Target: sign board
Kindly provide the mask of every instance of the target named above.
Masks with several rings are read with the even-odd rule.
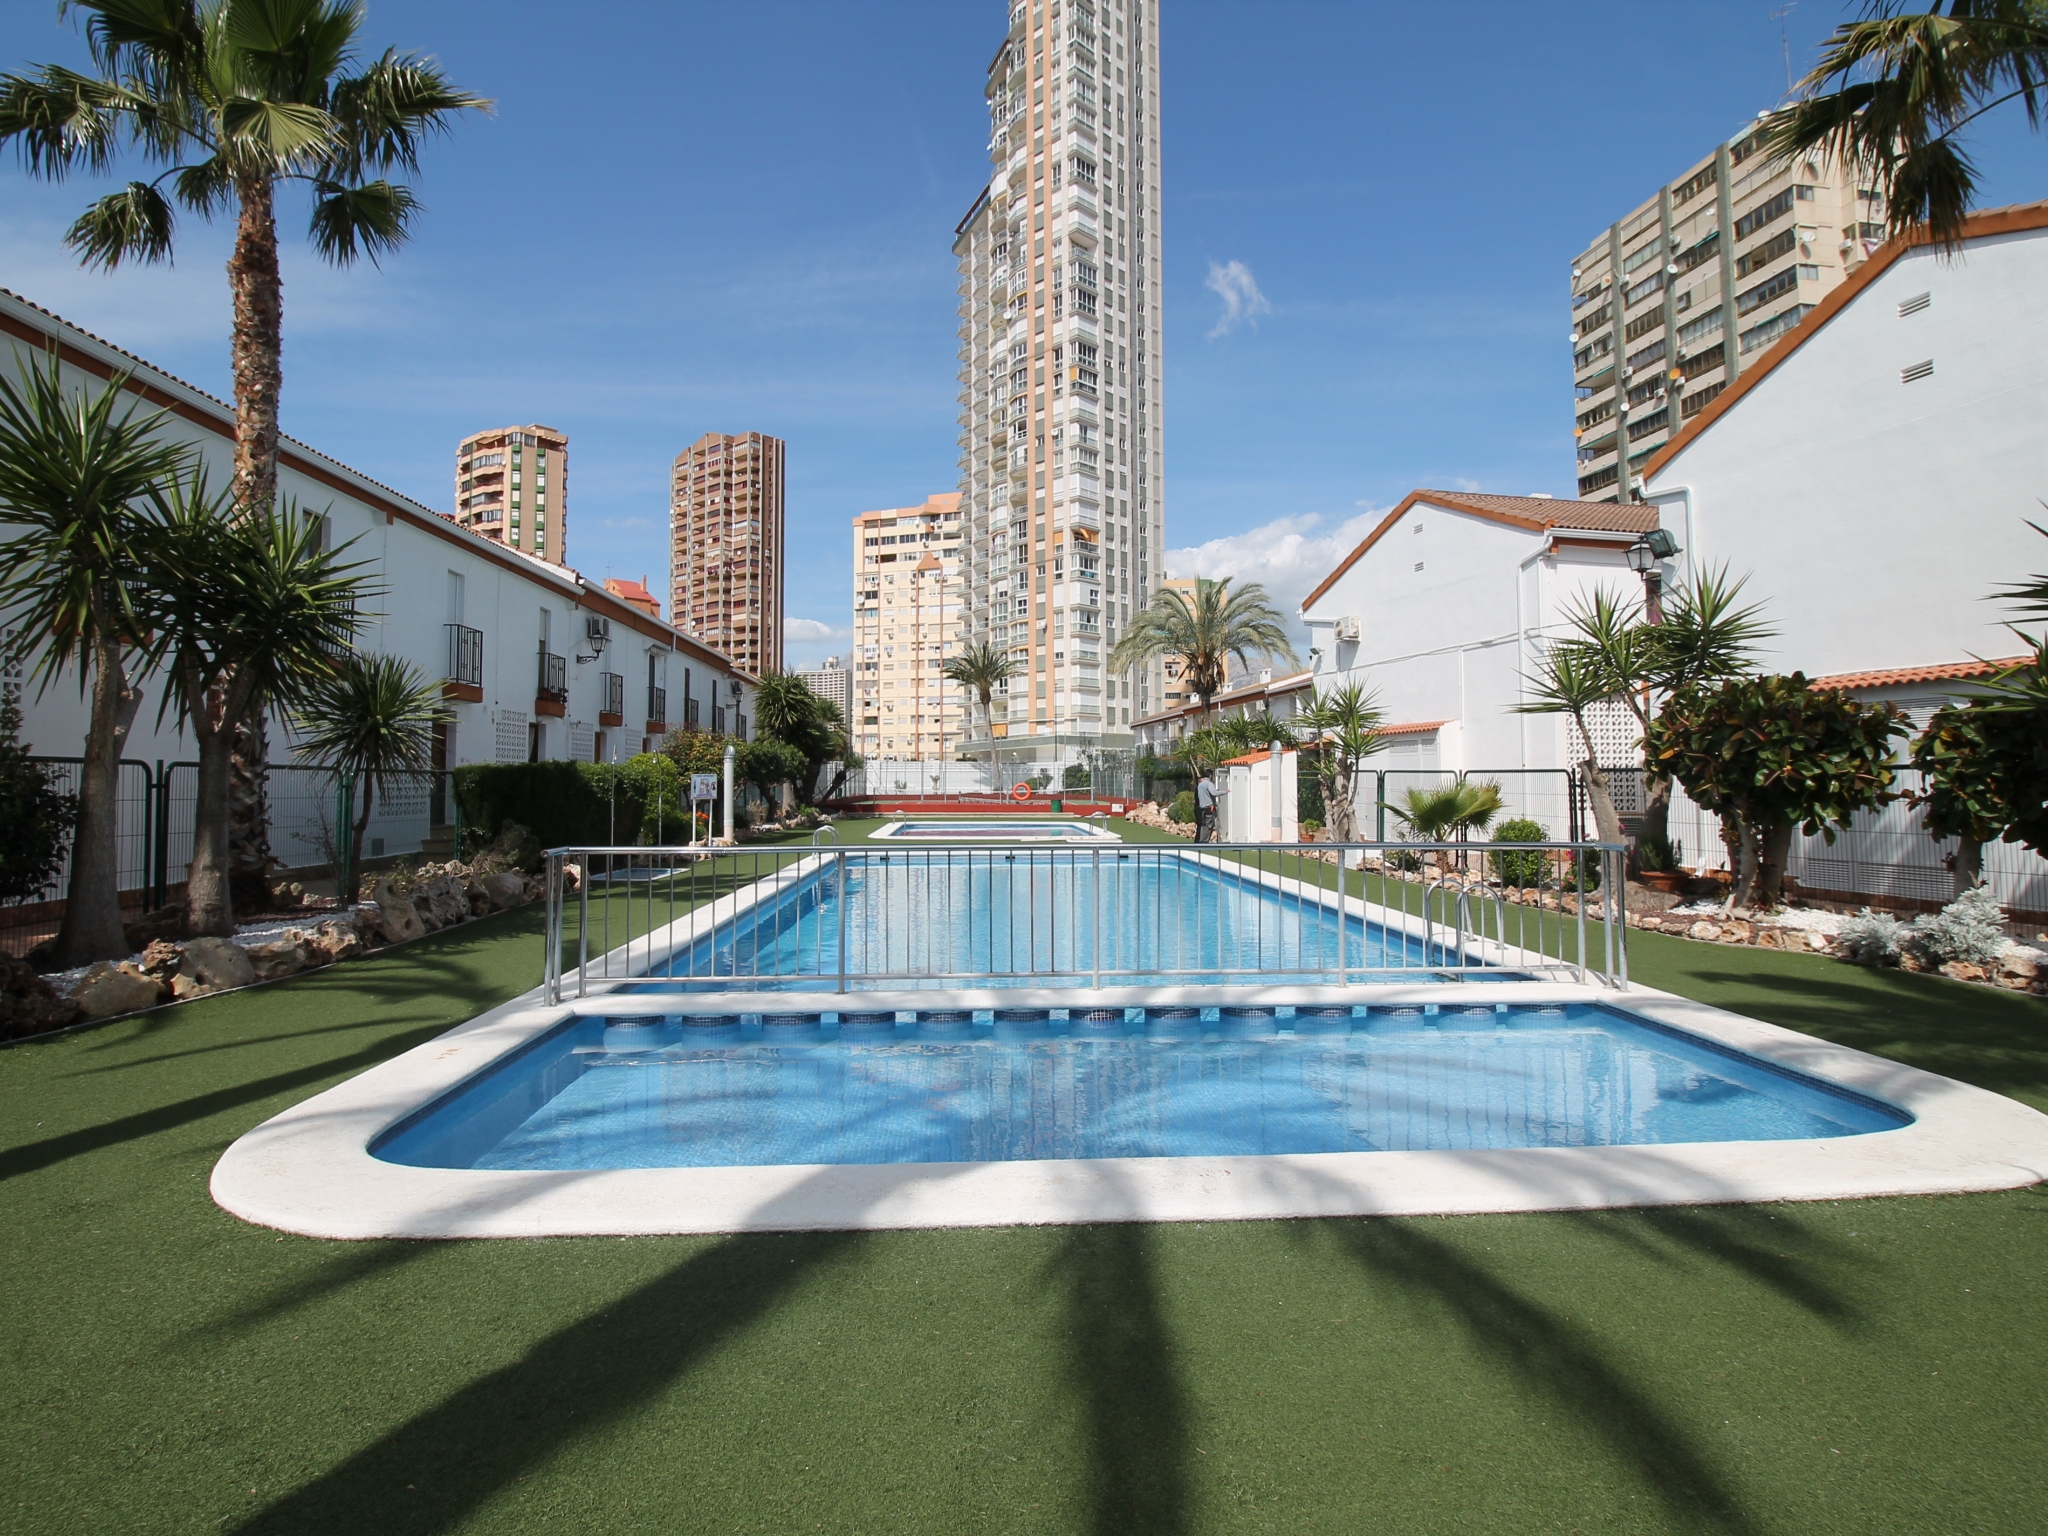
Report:
[[[691,798],[693,802],[715,800],[720,796],[720,780],[718,775],[699,773],[691,775]]]

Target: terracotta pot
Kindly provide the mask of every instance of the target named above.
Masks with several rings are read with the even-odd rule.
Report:
[[[1666,871],[1642,871],[1633,877],[1639,884],[1651,890],[1666,894],[1682,894],[1686,887],[1687,877],[1682,873]]]

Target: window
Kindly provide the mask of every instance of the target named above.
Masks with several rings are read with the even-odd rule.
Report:
[[[1792,268],[1787,268],[1737,296],[1737,316],[1748,314],[1795,288],[1798,281],[1798,272]]]
[[[1714,310],[1686,324],[1679,329],[1678,338],[1680,347],[1689,346],[1693,341],[1719,330],[1723,322],[1723,310],[1718,305]]]
[[[1787,229],[1738,258],[1735,270],[1738,278],[1747,276],[1792,250],[1797,242],[1796,230]]]
[[[1755,208],[1737,220],[1735,226],[1736,239],[1743,239],[1789,212],[1794,202],[1795,188],[1787,188],[1781,193]]]

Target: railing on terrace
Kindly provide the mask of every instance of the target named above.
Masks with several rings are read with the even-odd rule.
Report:
[[[544,988],[549,1001],[633,980],[688,989],[850,990],[880,986],[1122,986],[1197,982],[1359,984],[1537,976],[1627,986],[1626,926],[1618,905],[1597,895],[1618,888],[1623,849],[1598,843],[1512,845],[1407,843],[1075,846],[946,842],[848,847],[589,847],[548,851]]]

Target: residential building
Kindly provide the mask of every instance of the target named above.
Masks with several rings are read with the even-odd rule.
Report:
[[[1158,673],[1108,674],[1103,661],[1163,573],[1164,528],[1158,14],[1154,0],[1018,0],[985,77],[994,175],[955,230],[961,314],[960,508],[966,532],[962,569],[968,636],[1007,649],[1017,669],[991,726],[1011,761],[1128,746],[1132,723],[1161,705]]]
[[[938,493],[919,506],[865,512],[852,519],[855,582],[850,721],[856,749],[866,759],[904,761],[940,761],[959,754],[970,734],[971,712],[978,712],[978,699],[943,677],[944,660],[958,652],[966,635],[962,497],[957,493]]]
[[[1762,130],[1752,129],[1716,149],[1599,235],[1571,264],[1578,487],[1582,499],[1626,500],[1620,465],[1626,458],[1636,479],[1649,456],[1756,361],[1765,349],[1865,262],[1882,238],[1884,200],[1850,170],[1819,154],[1781,162],[1764,153]]]
[[[646,585],[647,578],[644,574],[638,582],[623,578],[607,578],[604,582],[604,589],[622,601],[657,619],[660,617],[660,602],[651,592]]]
[[[458,448],[454,521],[459,526],[558,565],[566,565],[566,435],[546,426],[530,424],[475,433],[463,439]]]
[[[1373,763],[1390,774],[1462,771],[1500,779],[1512,806],[1558,832],[1570,825],[1562,774],[1588,750],[1562,716],[1517,714],[1547,644],[1570,631],[1570,611],[1600,587],[1632,601],[1644,592],[1627,548],[1660,527],[1679,548],[1657,571],[1667,592],[1709,569],[1739,577],[1775,632],[1761,647],[1761,665],[1897,704],[1917,723],[1988,673],[1987,663],[2021,651],[1994,592],[2048,565],[2048,542],[2032,529],[2048,477],[2048,444],[2038,430],[2048,398],[2048,202],[1974,214],[1956,259],[1902,240],[1880,244],[1792,330],[1749,359],[1739,378],[1643,463],[1643,500],[1627,505],[1417,490],[1388,515],[1304,602],[1316,683],[1363,682],[1401,733]],[[1944,849],[1897,808],[1883,858],[1859,857],[1818,837],[1796,840],[1789,872],[1808,889],[1855,899],[1941,900],[1950,889]],[[1986,851],[1986,871],[2011,910],[2048,912],[2048,862],[2003,843]],[[1690,868],[1724,862],[1714,823],[1678,793],[1671,824]],[[1591,749],[1605,765],[1639,764],[1639,734],[1620,705],[1593,714]],[[1622,811],[1629,813],[1630,775],[1620,775]]]
[[[738,664],[758,674],[783,669],[785,448],[783,440],[755,432],[736,434],[706,433],[675,459],[672,471],[671,526],[671,620],[681,629],[735,659]]]
[[[434,767],[540,759],[618,760],[656,745],[669,730],[692,722],[693,701],[706,701],[745,735],[757,679],[728,658],[567,569],[456,521],[303,444],[285,438],[279,462],[280,495],[325,517],[331,543],[346,545],[379,591],[356,641],[361,650],[397,656],[439,683],[452,719],[436,733]],[[191,447],[219,485],[228,479],[234,448],[234,411],[197,388],[9,293],[0,292],[0,333],[17,346],[11,364],[0,350],[0,369],[19,369],[54,346],[64,360],[67,382],[94,385],[119,376],[136,396],[167,407],[159,431]],[[291,721],[281,711],[271,719],[273,850],[288,867],[323,865],[334,809],[330,780],[295,765]],[[368,831],[371,855],[411,853],[450,812],[444,797],[401,785],[380,790]],[[74,754],[85,739],[89,702],[69,678],[47,691],[25,690],[26,738],[45,753]],[[191,761],[195,748],[174,717],[158,713],[165,680],[160,673],[140,678],[143,700],[124,751],[135,760]],[[145,796],[123,801],[123,860],[146,861],[149,841],[141,821]],[[123,887],[140,883],[140,862],[123,865]],[[11,650],[12,635],[0,627],[0,654]]]
[[[1313,702],[1313,675],[1306,669],[1275,678],[1271,669],[1262,669],[1250,678],[1239,678],[1216,695],[1206,716],[1198,699],[1176,704],[1134,723],[1134,747],[1139,755],[1166,756],[1181,739],[1205,724],[1261,714],[1285,723]]]
[[[823,668],[799,671],[797,675],[810,691],[831,703],[837,708],[842,719],[850,722],[852,718],[851,673],[842,665],[840,657],[828,657]]]

